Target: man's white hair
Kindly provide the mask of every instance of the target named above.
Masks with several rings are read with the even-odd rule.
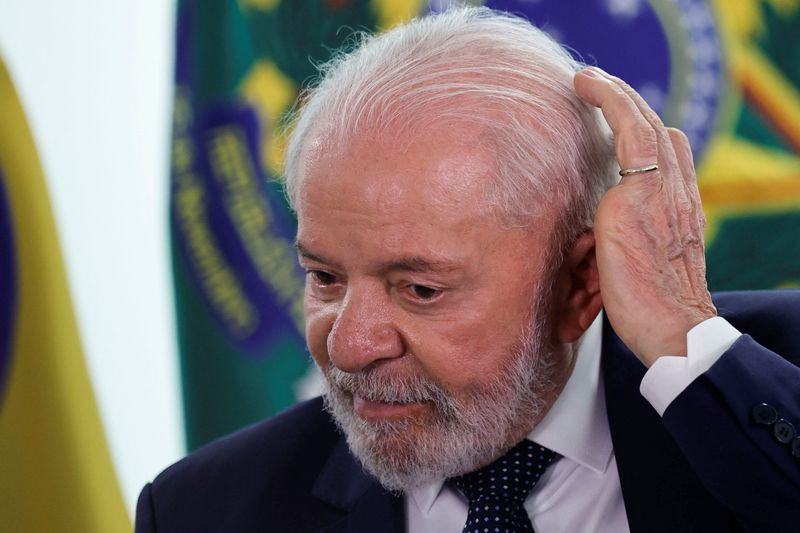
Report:
[[[352,52],[341,52],[321,68],[321,81],[306,94],[287,147],[286,184],[290,204],[297,205],[303,148],[310,136],[322,132],[325,138],[341,144],[360,132],[388,132],[404,138],[438,123],[471,124],[486,132],[486,145],[496,156],[496,179],[486,188],[485,203],[516,224],[529,224],[544,212],[554,208],[559,218],[553,242],[563,246],[592,224],[595,208],[603,192],[615,183],[615,161],[609,131],[598,111],[579,100],[573,88],[573,75],[583,66],[548,35],[521,18],[484,8],[461,7],[417,19],[377,36],[357,35]]]

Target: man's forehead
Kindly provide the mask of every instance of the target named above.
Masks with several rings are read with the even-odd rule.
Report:
[[[469,146],[474,150],[491,151],[494,136],[492,129],[477,121],[465,118],[440,116],[421,119],[410,119],[399,122],[396,127],[389,124],[369,124],[354,130],[341,130],[337,125],[324,123],[311,128],[305,141],[301,155],[305,163],[312,163],[333,150],[343,154],[357,153],[366,149],[370,151],[388,151],[402,153],[411,157],[420,145],[429,146],[432,140],[435,146],[445,147],[455,145]]]
[[[389,208],[405,200],[425,200],[417,205],[462,203],[477,208],[488,184],[496,174],[495,156],[483,130],[460,123],[444,122],[410,136],[383,130],[365,130],[343,138],[326,129],[315,129],[309,138],[302,152],[303,163],[300,174],[301,194],[325,188],[325,193],[357,194],[364,200]]]

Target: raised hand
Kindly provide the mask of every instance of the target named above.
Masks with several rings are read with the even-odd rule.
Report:
[[[717,314],[706,285],[703,230],[705,225],[688,138],[678,130],[666,127],[657,115],[637,93],[623,81],[591,66],[575,75],[574,83],[577,94],[588,103],[600,108],[614,135],[616,155],[624,174],[619,184],[608,191],[601,200],[596,214],[594,228],[601,295],[609,321],[619,336],[648,368],[661,355],[686,355],[686,333],[695,325]]]

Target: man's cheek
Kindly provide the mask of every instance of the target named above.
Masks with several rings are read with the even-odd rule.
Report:
[[[444,383],[451,386],[470,381],[491,368],[497,341],[489,341],[492,337],[491,333],[484,330],[484,325],[477,323],[453,324],[445,328],[438,328],[434,331],[429,331],[429,335],[425,344],[430,347],[430,353],[434,354],[425,362],[428,370],[440,378]]]

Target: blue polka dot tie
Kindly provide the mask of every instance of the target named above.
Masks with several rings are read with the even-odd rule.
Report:
[[[533,527],[524,507],[524,500],[547,468],[558,457],[557,453],[525,439],[494,462],[478,470],[453,479],[453,483],[466,497],[469,503],[467,521],[462,533],[534,533]]]

